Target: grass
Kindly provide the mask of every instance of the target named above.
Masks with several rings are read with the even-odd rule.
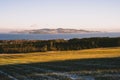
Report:
[[[30,53],[24,54],[25,53],[17,54],[0,54],[0,65],[16,64],[26,63],[30,63],[43,62],[57,61],[64,60],[78,59],[82,59],[97,58],[105,58],[116,57],[120,57],[120,48],[98,48],[96,49],[89,49],[85,50],[71,51],[59,51],[43,52]]]
[[[73,51],[57,51],[43,52],[31,53],[23,54],[25,53],[19,54],[0,54],[0,79],[3,80],[120,80],[120,47],[115,47],[117,48],[100,48],[83,50]]]

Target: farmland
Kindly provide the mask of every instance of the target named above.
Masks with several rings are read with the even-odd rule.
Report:
[[[102,48],[88,49],[82,50],[64,51],[58,51],[40,52],[29,53],[11,54],[0,54],[0,80],[120,80],[120,47],[116,47],[114,48]]]

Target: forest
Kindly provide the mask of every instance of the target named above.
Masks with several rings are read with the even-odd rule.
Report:
[[[77,38],[66,40],[62,39],[50,40],[0,40],[0,54],[8,53],[6,54],[15,53],[22,53],[37,52],[55,51],[60,51],[75,50],[89,49],[93,48],[97,48],[112,47],[119,47],[120,45],[120,37],[115,38],[103,37],[95,37],[93,38],[85,38],[81,39]]]

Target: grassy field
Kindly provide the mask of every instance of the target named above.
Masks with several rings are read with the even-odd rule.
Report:
[[[102,48],[92,49],[73,51],[59,51],[43,52],[31,53],[23,54],[25,53],[19,54],[0,54],[0,80],[120,80],[120,47],[116,47],[118,48]]]

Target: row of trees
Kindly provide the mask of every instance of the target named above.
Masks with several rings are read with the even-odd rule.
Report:
[[[69,50],[76,50],[87,49],[94,48],[109,47],[116,47],[120,46],[120,38],[111,38],[105,37],[103,38],[88,38],[78,39],[76,38],[68,40],[61,39],[53,40],[0,40],[0,53],[21,53],[36,52],[52,51],[56,51],[60,50],[58,51]]]

